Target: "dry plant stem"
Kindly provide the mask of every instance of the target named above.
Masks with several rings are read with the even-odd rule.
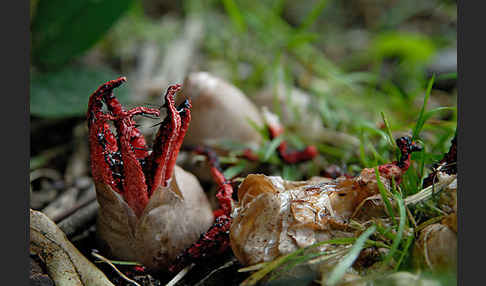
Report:
[[[142,286],[139,284],[135,281],[129,278],[125,275],[119,270],[117,268],[110,260],[97,253],[93,251],[90,253],[95,257],[106,263],[111,266],[113,270],[118,273],[120,277],[132,284],[138,286]]]
[[[79,189],[72,187],[66,190],[53,201],[46,206],[42,211],[42,212],[55,221],[55,218],[61,214],[71,209],[75,206],[77,197],[79,193]]]
[[[237,261],[236,259],[232,258],[231,260],[227,262],[223,265],[213,270],[196,284],[193,286],[199,286],[204,285],[204,282],[212,276],[212,275],[221,270],[229,267],[236,263]]]
[[[160,66],[161,68],[155,80],[163,84],[162,87],[171,82],[182,82],[193,64],[195,56],[204,36],[204,25],[200,18],[194,15],[189,15],[184,24],[184,31],[181,33],[179,38],[174,41],[167,47],[167,51]]]
[[[76,233],[80,230],[85,228],[89,223],[94,223],[99,207],[99,205],[95,198],[83,204],[73,213],[67,217],[61,220],[58,224],[59,228],[66,234],[66,236],[70,237]]]
[[[52,218],[53,221],[57,223],[61,221],[75,213],[80,209],[84,207],[92,202],[96,200],[96,193],[94,189],[94,188],[93,184],[91,187],[82,194],[76,204],[71,207],[71,208],[67,209],[62,213],[60,213]]]
[[[455,176],[450,176],[452,177],[447,178],[441,182],[436,183],[425,188],[420,191],[419,192],[404,199],[404,202],[406,206],[415,204],[428,199],[435,193],[441,191],[442,189],[450,184],[456,179]]]
[[[180,272],[165,285],[167,286],[172,286],[176,285],[179,281],[183,279],[185,276],[195,265],[194,263],[191,264],[186,266],[186,267],[179,271]]]
[[[42,177],[48,178],[54,180],[61,180],[62,176],[60,174],[57,170],[44,168],[42,169],[37,169],[31,172],[30,173],[30,182],[31,182]]]
[[[172,82],[182,82],[196,59],[195,57],[204,35],[204,26],[200,18],[194,15],[189,15],[184,24],[184,31],[180,33],[178,38],[173,41],[166,46],[162,47],[150,41],[144,44],[139,61],[140,63],[135,73],[138,83],[136,88],[136,92],[139,100],[144,100],[149,95],[156,94]],[[158,59],[162,57],[162,61]]]

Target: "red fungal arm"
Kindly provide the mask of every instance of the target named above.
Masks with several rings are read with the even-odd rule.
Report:
[[[179,85],[174,85],[169,87],[166,93],[164,106],[167,110],[167,116],[162,123],[157,134],[154,144],[152,154],[149,156],[146,174],[150,192],[151,193],[160,186],[166,186],[172,174],[175,163],[175,159],[179,151],[176,147],[181,145],[177,141],[182,141],[184,136],[181,136],[181,128],[182,124],[179,112],[175,106],[175,93],[180,90],[181,86]]]
[[[191,262],[222,253],[229,247],[229,232],[232,220],[231,217],[233,188],[225,178],[221,171],[216,153],[208,147],[199,147],[189,148],[197,154],[205,155],[208,159],[210,166],[212,175],[219,188],[218,192],[216,196],[220,205],[220,209],[214,211],[215,221],[208,231],[202,234],[197,242],[192,245],[176,258],[176,262],[168,269],[172,272],[177,272],[183,268]]]
[[[208,147],[203,147],[199,146],[192,149],[196,154],[200,154],[206,156],[210,165],[211,171],[212,176],[219,188],[218,192],[216,195],[221,209],[214,211],[216,217],[223,214],[230,217],[232,209],[232,199],[233,189],[229,182],[227,181],[222,172],[219,163],[216,153]]]
[[[87,120],[89,132],[90,160],[92,175],[95,182],[103,182],[110,185],[117,192],[121,193],[120,180],[114,177],[112,169],[113,165],[113,156],[118,150],[115,137],[110,130],[107,121],[115,119],[111,115],[103,113],[102,109],[103,105],[103,99],[106,94],[111,94],[113,89],[119,86],[127,80],[124,76],[117,79],[110,81],[100,86],[90,97],[88,105]]]
[[[177,157],[183,142],[184,137],[188,129],[191,118],[190,110],[191,106],[190,100],[186,99],[178,109],[179,114],[181,123],[180,131],[172,148],[172,152],[170,157],[166,165],[167,165],[164,177],[167,182],[172,176],[174,168],[176,164]]]
[[[279,157],[287,163],[292,164],[312,160],[317,154],[317,150],[315,146],[307,146],[304,150],[298,151],[289,151],[288,149],[287,142],[283,141],[281,142],[277,149]],[[280,126],[271,125],[267,127],[270,132],[270,139],[274,140],[273,139],[283,134],[283,128]]]
[[[148,202],[148,196],[144,173],[139,159],[144,159],[148,154],[144,137],[136,127],[132,117],[139,114],[148,114],[159,116],[159,111],[155,109],[140,107],[125,111],[113,93],[113,89],[119,86],[127,80],[124,76],[101,85],[91,96],[88,105],[88,121],[90,142],[91,163],[94,181],[110,185],[115,191],[121,193],[128,205],[133,209],[137,216],[140,216]],[[113,120],[117,133],[116,138],[109,129],[108,120]],[[104,114],[102,110],[103,102],[107,107],[109,114]]]
[[[278,147],[277,150],[280,157],[283,160],[287,163],[292,164],[310,160],[317,156],[318,152],[315,146],[307,146],[304,150],[298,151],[289,151],[288,149],[287,142],[282,141]],[[283,134],[284,131],[282,127],[277,125],[269,125],[268,129],[270,133],[270,138],[273,139]]]
[[[120,147],[122,156],[124,176],[123,183],[123,196],[128,205],[133,209],[138,218],[140,217],[149,200],[145,178],[141,165],[137,158],[135,151],[130,143],[131,139],[131,127],[123,122],[119,125],[121,133],[119,136]]]
[[[407,171],[410,166],[411,153],[422,150],[421,146],[412,141],[410,137],[401,137],[395,140],[401,152],[401,156],[399,160],[394,162],[378,166],[378,170],[385,178],[394,179],[397,184],[400,184],[402,174]]]
[[[311,160],[317,156],[318,152],[317,148],[314,146],[307,146],[304,150],[296,151],[290,151],[286,141],[282,141],[277,148],[278,155],[284,162],[290,164],[294,164],[306,161]],[[274,140],[273,139],[283,134],[284,130],[280,125],[274,124],[269,124],[268,128],[270,135],[270,139]],[[245,149],[240,157],[244,158],[250,161],[258,161],[258,156],[250,149]]]
[[[98,118],[103,116],[102,108],[103,106],[103,100],[104,96],[108,93],[112,94],[112,90],[117,87],[126,82],[126,77],[121,77],[117,79],[109,81],[98,88],[90,97],[88,105],[88,111],[87,115],[88,123],[88,127],[95,123]]]
[[[285,163],[292,164],[298,163],[303,161],[312,160],[318,154],[317,150],[315,146],[307,146],[304,150],[296,151],[291,151],[288,149],[287,142],[282,141],[277,148],[277,152],[279,156]],[[268,127],[269,134],[271,140],[280,136],[284,133],[284,129],[280,122],[278,116],[264,108],[262,114],[265,122]],[[246,153],[245,156],[249,158],[253,157]]]
[[[169,271],[173,273],[178,272],[186,266],[193,262],[222,253],[230,246],[229,234],[231,223],[231,218],[223,215],[216,218],[214,224],[210,227],[208,231],[201,235],[199,239],[187,249],[177,257],[176,261],[169,267]]]

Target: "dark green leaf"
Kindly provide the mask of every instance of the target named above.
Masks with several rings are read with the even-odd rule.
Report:
[[[68,1],[60,0],[40,0],[36,9],[36,13],[31,26],[32,44],[32,62],[38,65],[45,66],[59,66],[79,55],[96,43],[113,24],[130,6],[134,0],[85,0],[87,1],[75,0]]]
[[[44,73],[32,73],[30,87],[30,111],[32,115],[51,118],[61,118],[79,116],[83,116],[86,114],[89,97],[99,86],[109,80],[115,79],[121,76],[110,70],[105,68],[90,69],[79,67],[74,68],[70,67],[58,72]],[[126,83],[115,90],[115,94],[121,102],[127,103],[128,99],[129,90]]]

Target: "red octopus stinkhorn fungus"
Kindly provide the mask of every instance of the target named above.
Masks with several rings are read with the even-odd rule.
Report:
[[[197,179],[191,174],[176,166],[176,159],[190,120],[191,101],[187,100],[175,107],[175,95],[181,85],[170,86],[166,92],[164,106],[167,110],[167,116],[162,123],[156,137],[151,153],[143,136],[139,131],[133,118],[136,115],[146,115],[159,116],[159,110],[145,107],[137,107],[126,111],[113,94],[113,90],[127,80],[123,77],[104,83],[90,96],[87,115],[89,131],[91,169],[96,188],[98,201],[100,205],[97,229],[98,235],[111,255],[121,259],[138,261],[153,269],[167,269],[180,253],[198,239],[200,235],[210,227],[214,218],[210,205]],[[116,134],[110,130],[109,121],[113,122]],[[106,105],[106,113],[102,107]]]

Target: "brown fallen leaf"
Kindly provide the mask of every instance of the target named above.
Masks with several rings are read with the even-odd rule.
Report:
[[[103,273],[78,251],[56,224],[45,215],[43,213],[30,209],[30,252],[37,255],[45,264],[50,278],[54,281],[57,286],[83,285],[104,286],[108,286],[113,285]]]

